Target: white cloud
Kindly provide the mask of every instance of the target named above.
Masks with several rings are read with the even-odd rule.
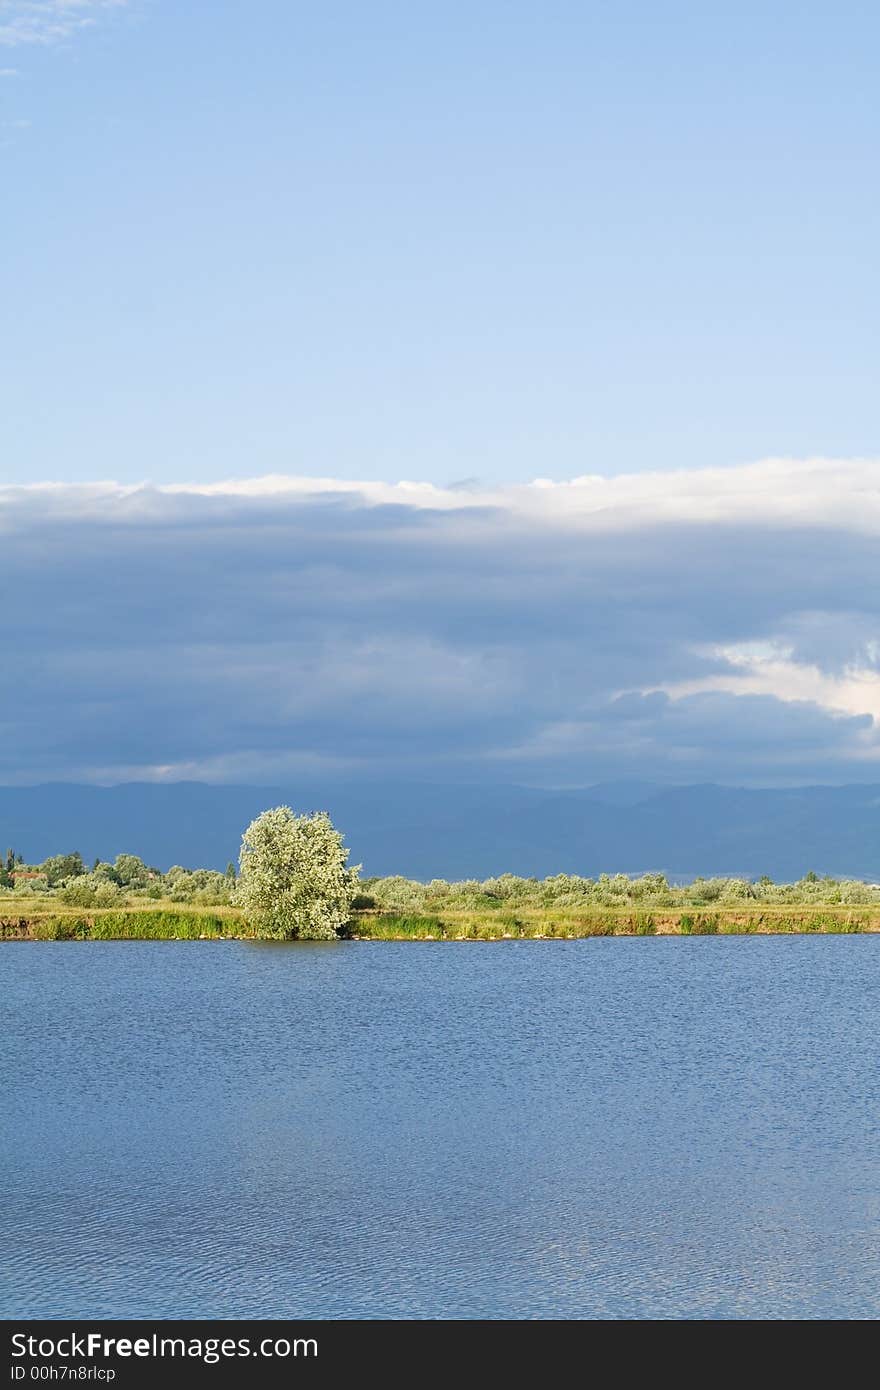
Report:
[[[816,664],[797,662],[788,648],[738,646],[709,648],[705,654],[726,663],[730,669],[724,672],[649,688],[662,691],[674,699],[710,692],[738,695],[765,695],[786,703],[812,703],[832,713],[849,716],[869,715],[876,729],[880,729],[880,671],[869,666],[850,663],[840,673],[824,671]]]
[[[158,499],[177,497],[212,498],[220,500],[295,502],[330,496],[360,506],[399,506],[421,511],[473,513],[490,508],[517,521],[578,531],[614,532],[686,525],[743,525],[760,529],[834,528],[871,535],[880,534],[880,460],[770,459],[736,467],[639,473],[609,477],[588,474],[562,483],[539,479],[526,485],[464,490],[419,482],[352,481],[321,477],[275,475],[201,483],[122,485],[111,481],[76,485],[53,483],[0,487],[0,505],[42,495],[49,506],[54,497],[66,510],[101,515],[124,510],[130,518],[154,512]]]
[[[398,504],[421,509],[457,511],[498,508],[516,516],[577,529],[616,530],[683,523],[743,523],[753,526],[830,526],[880,533],[880,460],[810,460],[770,459],[739,467],[635,473],[611,478],[589,474],[562,483],[539,479],[527,485],[482,489],[441,488],[427,483],[347,482],[333,479],[273,476],[200,485],[182,484],[158,489],[162,492],[224,497],[286,497],[349,493],[372,505]]]
[[[101,14],[124,7],[129,0],[0,0],[0,44],[11,47],[20,45],[49,44],[65,40],[77,31],[94,24]],[[6,68],[1,75],[15,75],[15,70]]]

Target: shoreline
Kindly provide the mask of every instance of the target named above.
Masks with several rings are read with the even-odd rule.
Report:
[[[416,916],[363,912],[339,934],[338,940],[362,943],[381,941],[463,942],[482,941],[544,941],[642,937],[823,935],[880,934],[880,908],[854,908],[836,904],[780,908],[672,910],[639,911],[612,909],[587,913],[537,912],[518,915],[487,912]],[[25,941],[178,940],[263,942],[286,944],[245,930],[241,911],[231,908],[148,909],[139,907],[87,911],[0,913],[0,942]]]
[[[62,944],[78,945],[146,942],[173,943],[205,941],[215,944],[243,944],[278,947],[295,946],[380,945],[394,944],[457,945],[474,944],[491,945],[511,943],[536,944],[602,940],[638,940],[637,934],[624,932],[607,935],[506,937],[483,937],[415,938],[403,936],[376,938],[338,936],[335,940],[302,938],[283,939],[233,935],[200,938],[165,936],[129,936],[58,938],[52,939],[33,936],[1,937],[0,945],[29,945]],[[768,939],[798,937],[846,936],[853,935],[868,937],[880,934],[875,928],[868,931],[779,931],[767,930],[760,932],[726,930],[715,933],[657,933],[647,939],[674,940],[725,938],[747,939],[757,936]]]

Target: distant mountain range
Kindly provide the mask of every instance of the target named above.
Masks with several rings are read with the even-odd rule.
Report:
[[[880,880],[880,785],[747,790],[708,784],[670,788],[631,783],[605,784],[584,790],[553,792],[517,787],[396,784],[346,785],[303,783],[286,788],[181,784],[129,784],[106,788],[69,784],[0,789],[0,849],[12,846],[30,861],[77,848],[88,861],[131,851],[163,869],[174,863],[222,868],[236,858],[242,829],[262,809],[285,802],[298,810],[327,809],[346,837],[354,862],[363,862],[364,874],[399,874],[420,879],[482,877],[503,872],[540,876],[562,871],[579,873],[664,871],[674,880],[718,874],[793,880],[807,871]]]

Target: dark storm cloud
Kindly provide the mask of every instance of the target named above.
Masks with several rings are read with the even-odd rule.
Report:
[[[0,781],[180,775],[262,781],[301,768],[570,783],[633,775],[674,780],[872,777],[880,712],[876,466],[841,477],[840,464],[808,472],[805,506],[794,475],[768,465],[766,478],[751,470],[668,476],[665,492],[656,477],[487,493],[275,480],[201,491],[99,486],[0,490],[5,659],[0,677]]]

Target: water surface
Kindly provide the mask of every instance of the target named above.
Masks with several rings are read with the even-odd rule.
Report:
[[[880,1313],[880,938],[852,937],[609,939],[563,942],[341,944],[281,947],[205,942],[11,943],[0,946],[0,1005],[3,1015],[0,1256],[0,1317],[872,1317]]]

